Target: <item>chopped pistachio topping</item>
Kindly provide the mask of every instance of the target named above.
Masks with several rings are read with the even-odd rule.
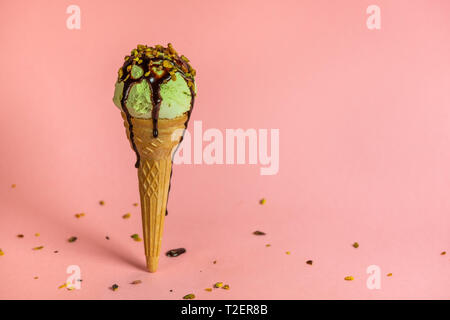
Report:
[[[196,72],[189,63],[189,59],[183,55],[179,56],[177,52],[172,45],[169,43],[166,48],[161,45],[155,45],[155,47],[149,47],[145,45],[138,44],[136,48],[131,51],[130,55],[126,56],[124,66],[118,70],[118,77],[119,81],[125,81],[131,76],[132,79],[139,79],[144,75],[145,78],[149,78],[153,73],[159,76],[166,71],[171,75],[173,79],[177,77],[174,73],[181,72],[186,80],[190,88],[195,88],[194,79]],[[145,66],[148,64],[149,71],[144,74],[141,66]],[[158,68],[153,68],[153,66],[158,66]]]
[[[184,296],[183,299],[188,299],[186,300],[195,299],[195,295],[193,294],[188,294]]]
[[[139,237],[139,236],[138,234],[134,234],[130,236],[132,237],[131,238],[135,241],[139,242],[143,240]]]

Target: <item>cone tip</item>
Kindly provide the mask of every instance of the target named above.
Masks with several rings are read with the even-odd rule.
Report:
[[[147,268],[149,271],[149,272],[153,273],[157,271],[159,259],[158,257],[154,257],[148,256],[146,257],[147,261]]]

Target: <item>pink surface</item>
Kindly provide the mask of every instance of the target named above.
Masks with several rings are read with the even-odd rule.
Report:
[[[4,1],[0,6],[0,55],[2,111],[0,122],[2,159],[0,169],[0,249],[0,299],[179,299],[187,293],[195,293],[198,299],[333,299],[450,298],[450,252],[441,256],[441,251],[450,251],[450,32],[449,1],[344,1],[254,1],[32,1]],[[158,273],[146,273],[143,242],[134,242],[129,235],[141,232],[139,208],[131,205],[138,200],[138,186],[133,153],[126,138],[120,114],[111,101],[117,70],[123,58],[137,43],[156,44],[170,42],[190,59],[197,71],[198,97],[191,121],[201,120],[206,128],[280,129],[280,169],[276,176],[260,176],[259,165],[175,165],[162,252],[177,247],[187,247],[187,253],[177,258],[162,257]],[[57,289],[66,280],[68,265],[81,266],[82,290]],[[71,3],[81,7],[81,30],[66,29],[66,9]],[[381,7],[381,30],[368,30],[366,8],[373,3]],[[368,290],[366,268],[372,264],[381,267],[381,290]],[[230,290],[203,291],[219,280],[229,284]],[[251,234],[257,229],[268,233],[260,238]],[[115,282],[121,287],[115,292],[108,289]],[[129,221],[120,218],[126,212],[133,214]],[[128,283],[139,278],[144,283],[134,286]],[[66,241],[71,235],[79,238],[74,244]],[[73,215],[85,211],[86,216],[78,220]],[[257,201],[264,196],[268,202],[262,207]],[[351,246],[356,240],[361,245],[357,250]],[[43,244],[39,252],[30,249]],[[343,281],[350,274],[355,281]],[[314,260],[312,267],[304,262]]]

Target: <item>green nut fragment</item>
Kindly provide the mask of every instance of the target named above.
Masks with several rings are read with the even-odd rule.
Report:
[[[140,67],[136,65],[133,65],[131,69],[131,78],[133,79],[137,79],[141,78],[144,73],[144,70]]]

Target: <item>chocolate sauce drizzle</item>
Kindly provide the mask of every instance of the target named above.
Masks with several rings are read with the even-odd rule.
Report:
[[[138,79],[131,79],[131,69],[128,73],[127,68],[133,65],[133,59],[128,59],[122,67],[122,78],[118,78],[120,82],[126,74],[130,75],[125,78],[122,98],[121,103],[122,109],[126,115],[127,122],[129,127],[130,137],[131,143],[137,159],[135,164],[135,168],[139,168],[140,164],[140,156],[134,141],[133,125],[131,119],[131,115],[126,105],[127,100],[132,86],[146,80],[151,88],[152,111],[153,131],[153,137],[158,138],[158,127],[159,113],[162,100],[160,93],[161,85],[171,80],[173,76],[165,69],[161,69],[162,73],[158,74],[154,69],[158,62],[160,63],[164,62],[164,58],[149,58],[145,56],[142,58],[143,62],[137,66],[143,69],[143,75]],[[186,129],[193,108],[195,93],[192,87],[189,87],[191,95],[191,105],[187,114],[187,120],[184,125]],[[181,61],[176,60],[177,67],[176,68],[186,81],[193,80],[186,77],[180,67],[188,65]],[[184,133],[180,140],[180,144],[184,137]],[[151,62],[157,62],[152,67]],[[148,77],[144,75],[149,74]],[[169,184],[169,191],[170,189],[170,182]]]
[[[132,86],[142,81],[147,81],[151,89],[152,111],[153,131],[152,133],[154,138],[158,138],[158,125],[159,115],[162,99],[160,95],[161,85],[171,80],[173,75],[165,68],[158,69],[158,64],[163,66],[164,57],[148,57],[144,55],[138,66],[143,69],[143,76],[137,79],[131,78],[131,70],[126,70],[136,64],[135,60],[130,56],[121,69],[121,75],[118,81],[124,81],[123,95],[121,101],[122,109],[126,115],[130,136],[131,143],[137,159],[135,164],[135,168],[140,168],[140,155],[137,149],[134,139],[133,125],[131,119],[132,117],[126,105],[127,100]],[[193,77],[186,77],[184,70],[192,70],[188,63],[176,55],[173,66],[179,74],[188,82],[194,82]],[[195,93],[193,86],[189,86],[191,97],[191,103],[184,126],[186,130],[193,109],[195,97]],[[185,129],[174,153],[175,154],[184,138]],[[171,185],[171,181],[173,169],[171,169],[168,193],[170,193]],[[168,214],[167,206],[169,197],[168,194],[166,206],[166,217]],[[159,74],[155,71],[163,71]]]

